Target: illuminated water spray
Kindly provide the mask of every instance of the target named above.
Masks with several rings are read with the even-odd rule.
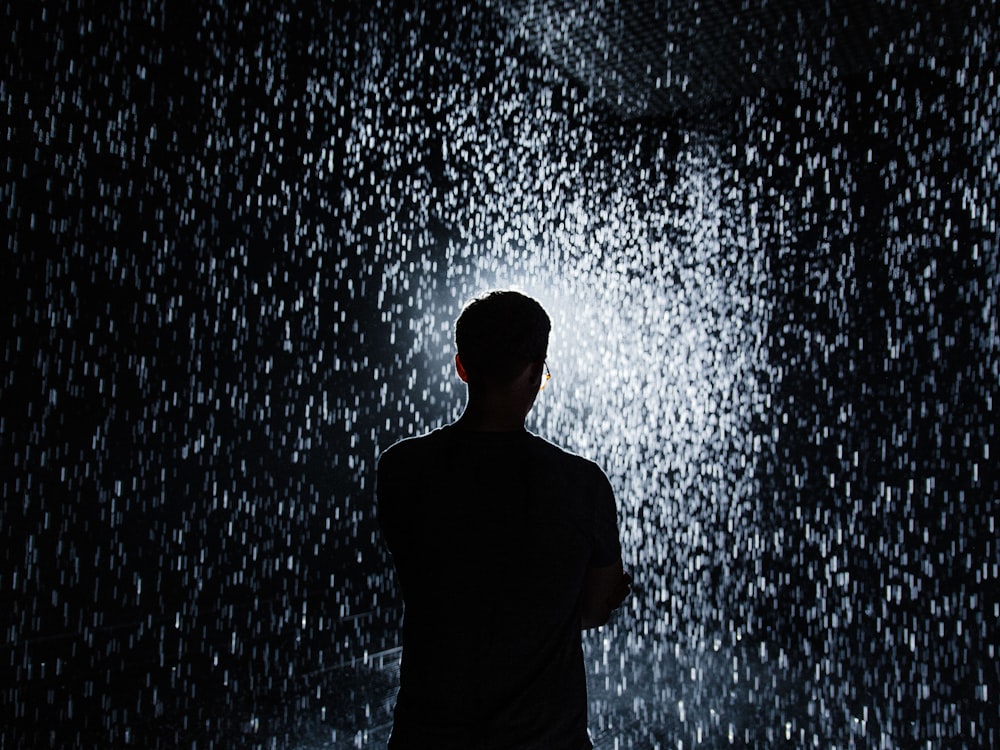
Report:
[[[809,35],[766,24],[754,7],[714,25],[700,9],[655,7],[614,15],[602,4],[553,12],[548,3],[473,8],[260,4],[241,10],[150,7],[89,17],[69,2],[61,9],[11,8],[1,78],[7,319],[0,433],[5,460],[0,571],[6,639],[2,745],[37,746],[380,747],[388,732],[399,657],[399,594],[372,517],[372,474],[379,449],[457,417],[464,398],[453,370],[452,322],[465,300],[493,286],[519,288],[540,299],[552,315],[551,386],[539,397],[529,428],[604,465],[619,497],[625,559],[637,579],[634,599],[604,631],[585,638],[593,736],[598,747],[996,745],[998,728],[996,447],[998,110],[995,11],[989,2],[953,9],[880,3],[902,28],[859,28],[857,38],[827,11]],[[642,87],[642,70],[607,69],[646,12],[633,48],[662,43],[654,86]],[[716,56],[741,63],[727,72],[685,52],[705,29],[720,34]],[[863,38],[875,45],[878,61],[846,71],[839,55]],[[667,95],[700,115],[682,121],[642,116]]]

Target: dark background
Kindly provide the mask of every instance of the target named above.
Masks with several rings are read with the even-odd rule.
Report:
[[[464,299],[496,283],[535,292],[554,315],[553,386],[539,402],[531,429],[601,462],[618,491],[626,562],[638,574],[635,598],[610,626],[586,639],[593,733],[598,746],[834,744],[992,746],[997,742],[998,497],[994,404],[1000,379],[997,345],[998,21],[993,3],[856,3],[808,12],[791,4],[495,3],[461,9],[427,3],[146,4],[22,3],[3,9],[2,134],[4,362],[0,384],[2,677],[0,716],[3,747],[378,746],[387,735],[398,654],[399,598],[372,519],[372,472],[380,448],[452,418],[462,399],[449,374],[450,325]]]

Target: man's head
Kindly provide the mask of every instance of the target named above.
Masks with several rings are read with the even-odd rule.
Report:
[[[514,291],[493,291],[474,299],[466,305],[456,323],[455,336],[458,356],[470,385],[491,387],[507,385],[523,372],[527,365],[545,361],[551,324],[547,314],[538,302],[527,296]]]

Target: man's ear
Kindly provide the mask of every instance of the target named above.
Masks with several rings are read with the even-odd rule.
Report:
[[[455,354],[455,363],[457,372],[460,378],[463,382],[468,383],[468,376],[464,366],[458,354]]]
[[[544,384],[545,360],[544,359],[533,363],[532,371],[532,380],[538,383],[540,386]]]

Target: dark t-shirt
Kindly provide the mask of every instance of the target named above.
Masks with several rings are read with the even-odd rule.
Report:
[[[379,459],[377,485],[379,523],[396,567],[404,601],[403,649],[400,684],[390,748],[535,748],[575,750],[591,747],[587,732],[587,697],[580,631],[582,591],[586,567],[614,565],[621,555],[613,490],[599,466],[525,431],[505,433],[471,432],[449,426],[390,447]]]

